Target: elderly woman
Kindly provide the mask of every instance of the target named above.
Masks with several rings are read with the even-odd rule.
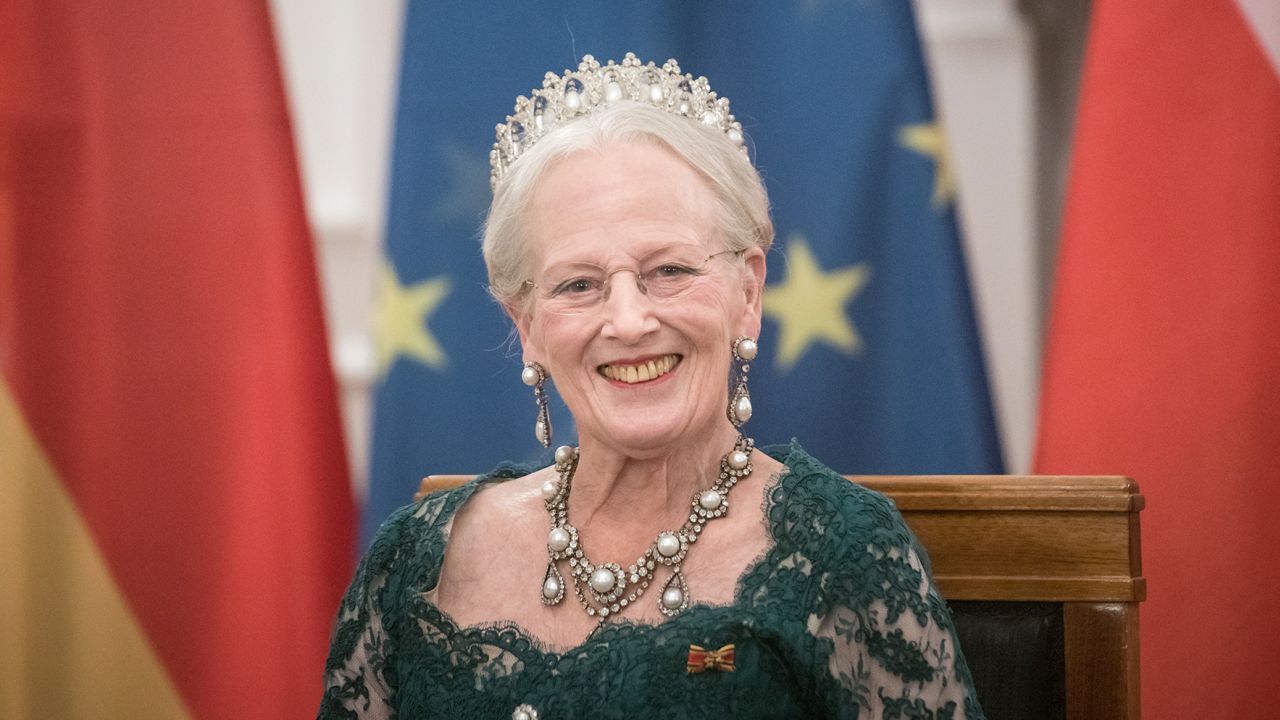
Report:
[[[543,383],[552,377],[579,430],[579,446],[560,446],[549,468],[504,466],[456,490],[432,495],[392,516],[380,530],[341,605],[320,718],[824,717],[982,718],[948,613],[929,578],[926,558],[890,502],[829,470],[796,445],[761,451],[741,432],[752,411],[746,380],[761,325],[762,291],[773,233],[765,190],[743,147],[741,128],[704,79],[682,74],[675,62],[643,65],[630,54],[618,65],[585,58],[576,72],[553,75],[500,126],[491,159],[494,196],[483,238],[491,288],[517,328],[525,362],[523,376],[540,401],[535,433],[545,445],[551,440]]]

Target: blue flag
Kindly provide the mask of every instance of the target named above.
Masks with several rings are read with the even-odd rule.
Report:
[[[370,498],[365,517],[365,539],[392,509],[407,502],[423,473],[482,472],[504,459],[531,460],[544,455],[532,434],[536,410],[530,390],[520,382],[521,359],[507,318],[488,296],[478,241],[488,199],[488,159],[494,127],[511,112],[515,97],[540,86],[543,72],[575,68],[583,53],[617,61],[629,50],[647,62],[676,57],[685,71],[707,76],[744,126],[773,203],[778,240],[771,254],[760,355],[749,374],[755,414],[745,430],[762,444],[799,438],[806,450],[845,473],[998,472],[1002,464],[954,211],[955,189],[941,128],[934,116],[911,6],[900,0],[865,0],[855,3],[555,3],[409,3],[407,14],[385,256],[378,307],[379,376],[375,399]],[[552,403],[557,442],[573,441],[572,421],[563,406]]]

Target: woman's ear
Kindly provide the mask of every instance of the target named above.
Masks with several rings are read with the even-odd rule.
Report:
[[[515,302],[503,302],[502,307],[511,319],[518,333],[522,350],[522,358],[523,362],[534,361],[540,361],[544,357],[534,332],[531,314],[527,309]]]
[[[740,333],[758,339],[762,323],[762,307],[767,268],[765,252],[758,247],[752,247],[744,251],[743,259],[745,267],[743,275],[743,288],[745,299],[745,304]]]

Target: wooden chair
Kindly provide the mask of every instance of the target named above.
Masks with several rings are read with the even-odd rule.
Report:
[[[1146,598],[1141,568],[1139,514],[1145,503],[1135,482],[1123,477],[958,476],[850,476],[851,480],[891,497],[929,554],[935,581],[951,606],[962,645],[989,720],[1136,720],[1139,716],[1139,603]],[[417,496],[463,484],[470,476],[434,475],[423,479]]]

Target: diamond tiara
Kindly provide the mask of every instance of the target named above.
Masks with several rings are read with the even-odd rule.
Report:
[[[542,88],[532,90],[530,99],[519,95],[512,115],[496,127],[496,140],[490,154],[491,171],[490,184],[494,189],[515,160],[556,127],[624,99],[647,103],[675,115],[683,116],[719,130],[746,154],[741,125],[730,112],[728,100],[712,91],[706,78],[683,74],[676,60],[670,59],[658,67],[653,61],[644,64],[632,53],[627,53],[620,64],[609,61],[603,66],[590,55],[584,55],[576,72],[566,69],[561,77],[550,71],[545,75]]]

